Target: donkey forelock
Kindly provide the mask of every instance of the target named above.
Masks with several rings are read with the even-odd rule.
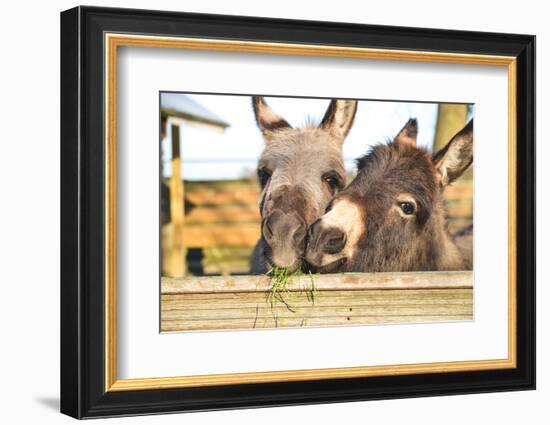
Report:
[[[369,154],[357,160],[358,168],[357,176],[349,187],[349,193],[360,193],[362,197],[372,199],[373,205],[368,209],[377,212],[386,210],[391,202],[400,193],[407,193],[413,197],[418,205],[418,224],[423,225],[431,213],[438,191],[431,156],[427,150],[406,144],[392,142],[388,144],[380,144],[373,147]]]
[[[308,204],[303,216],[309,225],[313,217],[317,218],[323,212],[334,193],[330,185],[324,184],[322,177],[328,179],[334,177],[335,189],[339,189],[343,186],[345,178],[345,170],[342,155],[341,144],[334,141],[333,137],[318,128],[307,127],[302,129],[295,129],[279,131],[272,135],[261,156],[258,165],[259,173],[266,171],[271,174],[269,179],[262,189],[260,201],[262,215],[268,213],[270,208],[266,201],[275,194],[277,190],[288,192],[292,190],[296,190],[304,194]]]

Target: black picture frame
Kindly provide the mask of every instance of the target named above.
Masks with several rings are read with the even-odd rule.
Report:
[[[306,404],[535,389],[535,37],[530,35],[474,32],[229,16],[123,9],[77,7],[61,13],[61,403],[61,412],[77,418],[81,418]],[[173,36],[356,47],[512,56],[517,59],[517,367],[513,369],[287,382],[115,392],[105,391],[104,288],[105,257],[104,180],[105,176],[104,151],[104,36],[106,32],[147,34]]]

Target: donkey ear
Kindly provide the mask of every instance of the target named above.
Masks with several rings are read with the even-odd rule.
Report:
[[[263,134],[287,128],[291,128],[290,124],[283,118],[272,110],[270,106],[265,101],[263,97],[259,96],[252,96],[252,104],[257,124]]]
[[[347,136],[352,126],[357,109],[357,101],[353,100],[340,100],[332,99],[330,104],[319,126],[321,128],[334,133],[343,139]]]
[[[440,177],[442,186],[446,186],[462,175],[473,162],[473,118],[467,125],[454,136],[448,144],[434,155],[433,160],[434,165]]]
[[[418,126],[416,118],[410,118],[394,139],[394,143],[405,145],[416,146],[416,143],[418,131]]]

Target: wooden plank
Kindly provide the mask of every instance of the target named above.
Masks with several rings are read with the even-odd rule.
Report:
[[[447,212],[449,216],[453,218],[466,217],[472,217],[473,213],[473,206],[470,201],[457,203],[447,203]]]
[[[286,327],[359,325],[387,323],[401,323],[473,320],[473,301],[472,272],[411,272],[407,273],[341,274],[313,276],[314,287],[309,276],[292,277],[287,291],[271,293],[269,277],[255,276],[161,279],[161,331],[167,332],[202,330],[269,328]]]
[[[284,295],[286,301],[295,307],[323,306],[345,305],[350,306],[407,305],[472,304],[472,289],[438,290],[418,289],[420,290],[392,290],[388,298],[388,290],[350,291],[316,291],[313,295],[313,303],[311,299],[311,293],[292,292]],[[213,309],[233,308],[237,305],[242,308],[255,307],[261,302],[269,301],[270,293],[258,292],[245,292],[243,293],[204,294],[163,294],[161,300],[163,311],[183,309],[202,309],[204,304]]]
[[[186,180],[186,186],[190,192],[200,192],[206,189],[210,190],[211,189],[225,191],[239,189],[245,189],[259,191],[259,186],[256,177],[245,178],[235,179],[209,180]]]
[[[205,205],[248,205],[250,206],[257,205],[259,197],[259,193],[258,189],[244,188],[241,189],[237,188],[229,190],[225,189],[212,189],[205,189],[197,192],[186,190],[185,196],[186,200],[191,203],[198,206]]]
[[[471,288],[473,284],[473,276],[471,271],[458,271],[456,272],[415,272],[393,273],[347,273],[313,276],[313,286],[318,290],[344,290],[389,289],[417,289],[424,288],[428,289],[445,288]],[[188,293],[252,292],[270,291],[272,281],[266,276],[240,276],[226,277],[221,276],[217,277],[205,277],[161,278],[161,294]],[[287,287],[289,291],[300,291],[307,290],[312,287],[311,277],[307,275],[292,277]]]
[[[186,225],[180,234],[183,236],[182,242],[184,248],[211,248],[234,247],[246,247],[250,248],[255,246],[260,236],[260,230],[258,224],[248,224],[227,225],[216,225],[200,226]],[[172,223],[168,223],[162,226],[162,253],[168,253],[175,233]],[[162,267],[166,275],[171,275],[166,268]]]
[[[443,193],[444,197],[448,200],[467,199],[471,199],[473,196],[473,186],[471,181],[459,181],[458,183],[454,183],[446,187]]]
[[[186,230],[191,225],[209,225],[213,223],[234,224],[248,223],[253,222],[259,229],[260,217],[258,206],[254,205],[252,206],[229,206],[221,208],[205,207],[197,207],[192,209],[185,217]],[[204,229],[204,231],[209,231],[210,227]]]
[[[226,319],[203,321],[192,320],[162,321],[161,332],[175,332],[199,330],[221,330],[240,329],[273,328],[312,327],[341,326],[382,324],[405,323],[422,323],[444,321],[461,321],[472,320],[472,315],[448,315],[444,316],[440,315],[432,316],[428,315],[404,316],[395,315],[382,318],[378,316],[346,317],[338,317],[304,318],[300,317],[284,318],[271,317],[259,320],[257,319]]]
[[[254,307],[239,307],[219,309],[213,309],[206,305],[201,309],[193,309],[163,310],[163,321],[178,320],[189,320],[234,319],[265,318],[275,315],[281,318],[290,318],[297,316],[308,318],[337,317],[351,317],[374,316],[382,317],[389,316],[430,315],[472,315],[472,304],[412,305],[390,305],[364,306],[360,305],[348,306],[341,305],[297,307],[291,302],[287,305],[280,303],[272,307],[264,302]]]
[[[183,230],[183,245],[187,248],[201,248],[224,247],[254,247],[260,236],[260,226],[256,223],[236,223],[232,225],[224,224],[213,224],[205,226],[200,226],[186,225]]]

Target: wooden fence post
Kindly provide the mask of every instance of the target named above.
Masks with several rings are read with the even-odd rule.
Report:
[[[178,125],[172,124],[171,128],[172,162],[171,166],[172,170],[169,184],[170,190],[170,219],[172,235],[171,236],[171,245],[167,271],[170,276],[177,277],[184,277],[186,270],[186,259],[183,241],[184,209],[184,188],[181,174],[180,133]]]
[[[438,116],[434,144],[434,152],[446,145],[457,132],[463,128],[466,122],[468,111],[468,105],[460,104],[440,104],[438,110]]]

